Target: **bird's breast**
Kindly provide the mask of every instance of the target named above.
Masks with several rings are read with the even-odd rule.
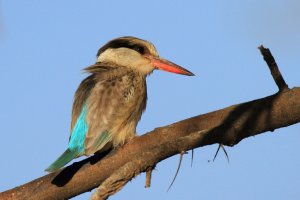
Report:
[[[128,139],[135,135],[137,124],[141,117],[143,111],[146,105],[146,85],[145,78],[141,75],[132,72],[117,76],[112,76],[98,82],[95,87],[94,91],[89,99],[90,103],[90,112],[89,119],[92,125],[91,127],[95,127],[95,130],[103,129],[99,126],[105,126],[112,135],[112,141],[114,146],[124,143]]]
[[[116,113],[114,121],[115,127],[113,132],[115,132],[114,142],[114,146],[122,144],[127,140],[135,135],[136,129],[137,124],[141,117],[143,111],[146,105],[146,87],[145,80],[141,76],[129,74],[123,77],[123,82],[122,91],[120,102],[122,102],[120,107],[118,113]]]
[[[123,119],[123,124],[125,125],[131,121],[138,122],[140,118],[146,103],[146,89],[145,80],[141,77],[137,75],[134,75],[130,74],[122,78],[124,79],[123,84],[124,84],[121,96],[121,99],[122,105],[120,109],[120,117],[124,118]]]

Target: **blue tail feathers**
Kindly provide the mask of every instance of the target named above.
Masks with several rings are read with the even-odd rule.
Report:
[[[78,152],[76,151],[72,151],[68,149],[56,160],[46,169],[44,170],[48,172],[53,172],[58,170],[64,166],[73,159],[77,157],[78,156]]]
[[[86,117],[87,111],[87,107],[88,106],[84,105],[81,112],[80,116],[79,116],[73,129],[69,143],[68,148],[60,157],[49,166],[45,171],[52,172],[53,172],[61,168],[71,161],[73,159],[84,154],[85,146],[85,140],[86,134],[88,130],[88,125],[85,119]]]

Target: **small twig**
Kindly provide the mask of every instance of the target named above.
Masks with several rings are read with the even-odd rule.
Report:
[[[229,157],[227,152],[223,144],[221,144],[221,147],[226,156],[228,162],[229,164]]]
[[[151,186],[151,182],[152,172],[155,167],[156,166],[151,166],[147,169],[146,174],[145,188],[149,188]]]
[[[193,162],[194,154],[194,149],[192,149],[191,158],[191,168],[193,166]]]
[[[288,86],[285,81],[278,67],[276,62],[269,49],[264,47],[265,46],[261,45],[258,47],[271,72],[271,74],[273,78],[279,89],[279,91],[283,91],[289,89]]]
[[[214,156],[213,161],[214,162],[217,156],[221,146],[219,143],[218,148]]]
[[[214,162],[220,149],[221,147],[226,156],[228,162],[229,164],[229,157],[227,152],[223,144],[219,144],[218,148],[213,159],[213,163]]]
[[[180,158],[178,166],[174,177],[170,185],[167,190],[167,193],[169,191],[175,181],[181,166],[183,156],[185,152],[186,151],[182,151],[180,154]]]

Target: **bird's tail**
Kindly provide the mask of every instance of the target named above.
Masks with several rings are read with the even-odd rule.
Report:
[[[48,172],[53,172],[63,167],[64,166],[73,159],[77,157],[78,156],[78,152],[69,150],[68,148],[65,152],[46,169],[44,170]]]

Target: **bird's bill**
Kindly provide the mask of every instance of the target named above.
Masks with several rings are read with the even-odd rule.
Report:
[[[186,69],[167,60],[162,58],[153,57],[149,57],[150,60],[152,65],[157,69],[167,71],[173,73],[185,75],[192,76],[194,76],[194,74]]]

